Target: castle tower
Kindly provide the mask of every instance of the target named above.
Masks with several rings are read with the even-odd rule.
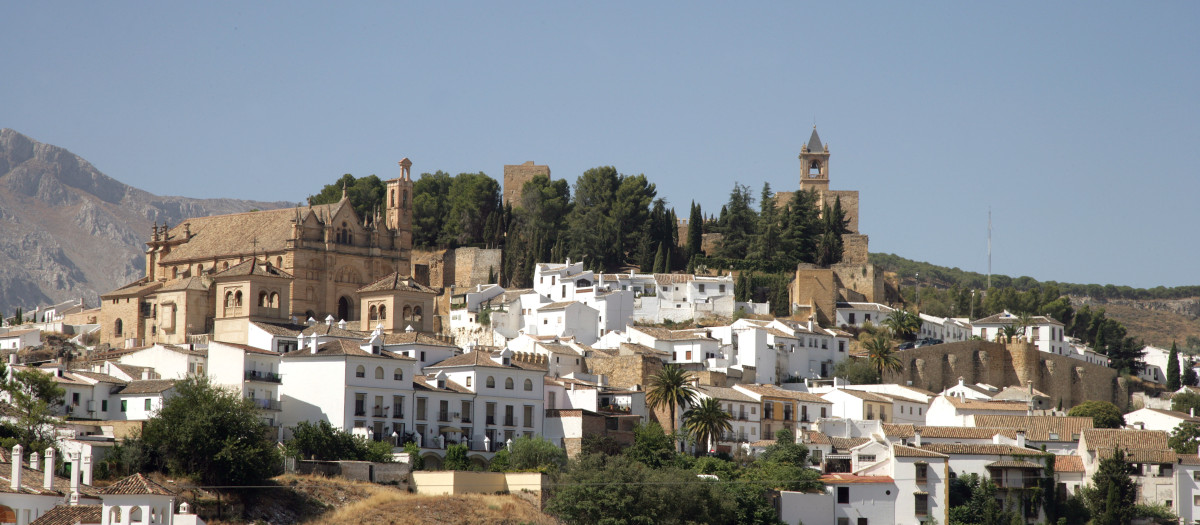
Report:
[[[801,167],[800,190],[816,189],[820,193],[825,193],[829,187],[829,163],[830,153],[827,145],[823,145],[818,134],[815,125],[808,143],[803,145],[799,156]]]
[[[388,229],[395,231],[400,249],[412,249],[412,232],[413,216],[412,211],[413,183],[410,173],[411,162],[407,157],[399,162],[401,172],[399,178],[386,181],[386,193],[385,224]]]

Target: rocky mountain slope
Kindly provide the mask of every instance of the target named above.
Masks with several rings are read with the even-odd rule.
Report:
[[[158,196],[127,185],[101,173],[87,161],[61,147],[40,143],[10,129],[0,129],[0,312],[9,316],[17,306],[26,308],[82,297],[92,306],[98,305],[98,296],[144,275],[144,245],[154,223],[173,225],[191,217],[285,207],[295,203]]]

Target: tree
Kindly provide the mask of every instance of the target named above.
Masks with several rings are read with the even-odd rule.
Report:
[[[716,441],[722,433],[732,432],[731,415],[726,412],[717,399],[709,397],[702,400],[683,414],[683,429],[694,437],[698,445],[703,445],[705,451],[712,452]]]
[[[634,444],[625,449],[624,455],[649,467],[657,469],[674,463],[677,455],[675,440],[664,432],[661,426],[654,422],[638,424],[634,430]]]
[[[413,441],[405,442],[403,449],[406,454],[408,454],[410,464],[413,471],[419,471],[424,469],[424,459],[420,454],[420,447]]]
[[[996,487],[991,479],[981,478],[976,472],[951,480],[949,519],[950,524],[975,525],[1007,525],[1014,522],[1025,523],[1018,512],[1004,509],[996,496]]]
[[[1166,374],[1167,374],[1167,389],[1173,391],[1178,390],[1181,386],[1182,382],[1178,349],[1176,344],[1173,340],[1169,355]]]
[[[1072,417],[1092,417],[1094,421],[1094,428],[1109,428],[1118,429],[1123,427],[1125,423],[1124,419],[1119,408],[1111,402],[1103,401],[1087,401],[1069,409],[1068,415]]]
[[[565,451],[539,435],[537,436],[521,436],[514,440],[512,444],[509,459],[512,469],[522,471],[538,470],[542,472],[553,471],[565,465],[567,460]]]
[[[471,470],[471,463],[467,456],[468,450],[466,445],[461,443],[447,446],[446,458],[443,464],[444,470],[453,470],[460,471]]]
[[[868,361],[882,379],[887,372],[898,372],[904,368],[899,357],[896,352],[892,347],[890,338],[885,331],[881,331],[867,337],[864,346],[868,352]]]
[[[701,207],[693,201],[691,205],[687,234],[687,246],[686,244],[687,255],[689,259],[696,255],[703,255],[702,245],[703,237],[703,219]],[[1197,346],[1200,347],[1200,342]]]
[[[721,228],[722,237],[717,252],[718,256],[733,259],[743,259],[749,251],[755,232],[756,215],[752,208],[754,199],[748,187],[735,182],[734,187],[730,194],[729,201],[725,207],[726,212],[723,216]]]
[[[424,173],[414,182],[413,193],[413,245],[429,247],[436,246],[440,238],[444,220],[448,213],[447,201],[453,179],[449,174],[442,171],[438,171],[434,173]]]
[[[281,466],[280,456],[273,440],[268,437],[268,427],[262,422],[258,408],[253,401],[212,384],[206,376],[193,376],[175,383],[175,395],[166,400],[160,410],[144,424],[143,437],[145,444],[160,453],[171,473],[196,477],[202,483],[214,485],[240,485],[258,483],[276,474]]]
[[[1178,453],[1183,454],[1192,454],[1196,453],[1200,444],[1200,426],[1192,422],[1183,422],[1175,428],[1172,432],[1168,442],[1169,446]]]
[[[1195,368],[1195,363],[1192,358],[1188,358],[1186,362],[1186,366],[1183,372],[1182,383],[1186,386],[1200,386],[1200,377],[1198,377]]]
[[[55,444],[55,424],[59,422],[54,413],[62,404],[65,393],[64,389],[58,386],[53,376],[33,368],[26,368],[21,370],[9,369],[0,363],[0,380],[11,373],[11,381],[0,381],[0,392],[6,393],[9,399],[6,414],[12,417],[11,428],[15,439],[26,451],[41,451]]]
[[[572,259],[582,261],[591,269],[604,269],[617,266],[620,258],[620,237],[618,225],[614,224],[613,211],[617,190],[621,181],[616,169],[610,165],[587,170],[577,180],[574,191],[574,199],[570,213],[567,218],[568,254]]]
[[[833,371],[834,376],[844,379],[853,384],[875,384],[879,383],[881,379],[878,372],[870,363],[867,359],[855,358],[850,358],[838,362]]]
[[[1102,459],[1090,485],[1082,490],[1083,497],[1094,519],[1093,523],[1097,525],[1123,525],[1131,522],[1137,497],[1137,486],[1131,477],[1134,472],[1133,468],[1126,462],[1124,450],[1114,449],[1112,456]]]
[[[890,313],[881,323],[900,339],[909,340],[914,340],[921,327],[922,321],[919,315],[902,308],[897,308]]]
[[[692,385],[692,374],[675,365],[669,364],[650,377],[646,398],[647,404],[653,409],[668,408],[672,435],[676,430],[676,410],[678,406],[689,405],[696,403],[697,394],[695,389]]]
[[[391,446],[386,443],[381,447],[363,437],[354,435],[341,429],[334,428],[326,419],[315,422],[303,421],[291,429],[293,438],[285,443],[285,450],[288,455],[301,458],[331,461],[344,460],[387,462],[392,461]]]
[[[1172,398],[1172,409],[1179,412],[1190,413],[1194,410],[1200,409],[1200,395],[1190,391],[1175,394]]]
[[[344,194],[348,198],[356,214],[361,218],[369,217],[377,210],[381,210],[386,190],[385,183],[375,175],[357,178],[350,174],[345,174],[334,183],[325,185],[319,193],[308,197],[309,205],[333,204],[339,202]]]
[[[775,443],[769,446],[745,471],[742,477],[744,481],[756,484],[760,489],[769,490],[813,491],[822,487],[819,471],[808,467],[809,452],[806,446],[795,442],[794,436],[790,430],[782,429],[776,432]]]

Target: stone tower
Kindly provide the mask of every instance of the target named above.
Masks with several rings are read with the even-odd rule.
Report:
[[[396,231],[399,246],[405,249],[412,249],[412,239],[413,215],[412,211],[413,183],[410,172],[411,162],[408,158],[403,158],[399,163],[401,173],[399,178],[386,181],[386,188],[387,198],[385,212],[385,223],[387,228]]]
[[[829,185],[829,165],[830,153],[827,145],[823,145],[818,134],[815,125],[807,145],[802,146],[799,157],[801,166],[800,190],[816,189],[820,193],[828,192]]]

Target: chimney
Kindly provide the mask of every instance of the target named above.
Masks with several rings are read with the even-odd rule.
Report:
[[[309,338],[309,346],[311,354],[316,354],[318,351],[318,339],[316,334],[312,334]]]
[[[80,453],[71,453],[69,456],[71,464],[70,491],[70,505],[77,505],[79,499],[80,467]]]
[[[55,463],[55,452],[53,447],[45,449],[45,460],[44,471],[43,488],[46,490],[53,490],[54,473]]]
[[[347,322],[343,319],[340,319],[338,323],[338,328],[343,330],[347,327]]]
[[[92,476],[93,472],[92,465],[92,458],[90,455],[83,458],[81,471],[82,479],[82,483],[85,485],[92,485]]]
[[[920,428],[914,428],[914,440],[913,442],[915,447],[922,447],[922,437]]]
[[[326,326],[332,326],[334,321],[335,321],[335,318],[330,314],[325,318],[325,322]]]
[[[1016,446],[1020,448],[1025,448],[1026,444],[1026,433],[1022,430],[1018,430],[1016,433]]]
[[[150,374],[150,369],[148,368],[144,368],[141,373],[141,379],[143,380],[147,380],[151,379]]]
[[[22,467],[23,450],[21,445],[17,444],[12,448],[12,470],[10,479],[11,483],[10,487],[14,492],[19,493],[21,485],[23,472]]]
[[[39,459],[39,453],[35,450],[31,451],[29,461],[29,468],[35,471],[39,470],[40,466]]]

